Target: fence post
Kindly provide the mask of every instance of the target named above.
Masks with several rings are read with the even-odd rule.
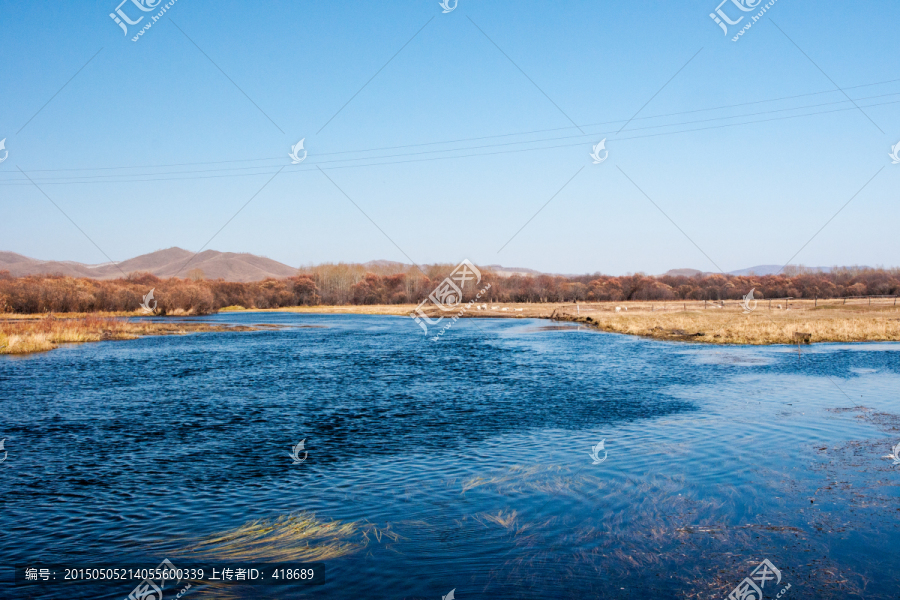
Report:
[[[817,295],[815,298],[815,302],[814,307],[817,307]]]

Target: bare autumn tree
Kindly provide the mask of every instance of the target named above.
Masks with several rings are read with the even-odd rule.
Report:
[[[301,275],[294,278],[293,288],[293,292],[299,305],[317,305],[320,300],[319,291],[312,276],[308,275]]]
[[[103,280],[46,275],[15,277],[0,270],[0,311],[18,313],[119,311],[137,311],[144,297],[152,288],[160,311],[169,314],[204,314],[229,306],[272,308],[300,305],[366,303],[402,304],[422,302],[456,265],[432,265],[424,268],[427,276],[417,269],[400,271],[389,265],[382,273],[366,272],[363,265],[331,264],[314,267],[294,278],[244,283],[201,279],[162,279],[147,273],[134,274],[125,279]],[[500,277],[488,270],[482,270],[482,279],[478,286],[467,285],[464,290],[464,300],[469,301],[489,283],[491,287],[488,300],[501,302],[663,300],[675,299],[710,300],[739,299],[753,289],[755,298],[827,298],[874,295],[900,295],[900,270],[851,268],[825,273],[797,269],[794,275],[740,276],[725,275],[652,277],[640,274],[617,277],[596,274],[569,278],[549,275]]]

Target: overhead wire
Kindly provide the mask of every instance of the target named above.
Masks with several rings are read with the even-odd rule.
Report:
[[[327,156],[351,153],[371,152],[443,144],[457,143],[532,134],[575,129],[571,126],[562,127],[467,138],[372,148],[317,153],[318,156]],[[282,160],[281,156],[261,158],[182,163],[173,163],[157,165],[142,165],[107,167],[87,167],[63,169],[35,169],[28,172],[53,172],[163,168],[181,166],[192,166],[218,164],[224,164],[236,162],[255,162],[275,160]],[[840,90],[827,90],[748,102],[653,115],[635,118],[634,121],[645,120],[739,107],[832,93],[836,93]],[[900,78],[842,88],[848,90],[900,82]],[[619,120],[583,124],[584,127],[589,127],[622,123],[623,119]],[[857,98],[859,100],[881,96]],[[794,107],[798,109],[803,107]]]
[[[469,154],[383,162],[383,159],[421,156],[427,154],[441,154],[454,153],[515,145],[534,144],[570,139],[586,138],[604,135],[604,131],[591,133],[454,148],[449,148],[381,156],[356,157],[330,160],[312,160],[308,166],[357,161],[382,161],[363,164],[337,165],[327,168],[348,168],[385,165],[490,155],[577,146],[585,142],[578,143],[512,149],[493,152],[478,152]],[[42,184],[53,185],[83,183],[119,183],[221,178],[271,174],[278,165],[259,165],[253,166],[166,172],[100,175],[47,177],[37,180]],[[721,120],[738,119],[754,116],[801,110],[847,103],[847,99],[832,102],[776,109],[736,115],[731,115],[674,123],[666,123],[625,130],[629,132],[674,127]],[[644,135],[616,137],[617,140],[627,140],[728,127],[851,110],[856,106],[824,111],[818,111],[769,119],[760,119]],[[281,159],[271,158],[198,163],[173,164],[168,166],[182,166],[239,162],[255,162]],[[190,175],[226,171],[227,175],[216,175],[185,177],[158,177],[162,175]],[[1,182],[0,186],[29,185],[24,179],[11,179]],[[855,100],[867,100],[899,95],[899,92],[859,98]],[[60,169],[56,170],[34,170],[29,173],[75,171],[79,169]],[[490,139],[529,134],[520,133],[469,139]],[[107,167],[96,169],[161,168],[162,164],[154,167]],[[867,107],[894,104],[900,101],[867,104]],[[670,114],[684,114],[716,109],[701,109]],[[285,173],[308,171],[312,168],[297,168]],[[434,143],[400,146],[396,148],[438,144]],[[567,127],[541,131],[558,131],[572,128]],[[324,153],[318,156],[336,155],[341,153]],[[827,92],[815,92],[803,96],[817,95]],[[235,171],[257,171],[249,173],[239,173]],[[659,118],[663,115],[642,118]],[[363,150],[358,152],[370,152],[376,150]],[[742,104],[758,104],[763,101]],[[605,124],[599,123],[587,127]]]

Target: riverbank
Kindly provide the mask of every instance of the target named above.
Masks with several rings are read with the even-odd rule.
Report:
[[[213,325],[202,323],[143,321],[131,321],[106,315],[37,316],[33,315],[3,315],[0,319],[0,354],[26,354],[51,350],[64,343],[79,343],[116,340],[129,340],[148,335],[181,335],[198,332],[233,331],[248,331],[257,330],[262,327]]]
[[[860,300],[813,300],[761,301],[748,313],[739,302],[610,302],[583,304],[543,303],[483,303],[469,308],[461,318],[540,318],[577,323],[608,332],[666,340],[718,344],[744,344],[757,345],[832,342],[900,341],[900,310],[891,298],[880,301]],[[69,313],[55,316],[6,314],[0,316],[0,354],[23,354],[54,349],[58,344],[133,339],[146,335],[180,335],[197,332],[257,330],[266,326],[229,326],[185,321],[129,320],[122,318],[147,316],[142,313]],[[225,308],[220,313],[252,312],[257,313],[282,312],[306,314],[346,314],[408,316],[417,305],[382,305],[304,306],[273,309]],[[424,311],[430,319],[458,314],[459,310],[444,313],[432,306]]]
[[[717,344],[746,344],[757,345],[838,342],[900,341],[900,308],[887,303],[870,305],[804,300],[791,300],[789,304],[782,302],[771,307],[761,301],[754,310],[748,312],[737,302],[713,305],[708,302],[706,308],[679,305],[675,303],[633,306],[620,305],[621,311],[605,306],[565,307],[556,312],[555,318],[590,325],[604,331],[662,339]]]
[[[751,302],[749,312],[737,301],[606,302],[581,304],[543,303],[483,303],[469,308],[462,318],[544,318],[578,323],[604,331],[667,340],[720,344],[748,344],[755,345],[836,342],[900,341],[900,309],[892,298],[879,299],[779,300]],[[416,305],[366,305],[362,306],[312,306],[253,311],[258,312],[288,312],[318,314],[376,314],[406,316],[415,309]],[[444,313],[432,306],[424,311],[429,318],[458,314],[458,310]]]

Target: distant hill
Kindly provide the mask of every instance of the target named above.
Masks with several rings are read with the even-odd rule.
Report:
[[[509,277],[513,275],[538,275],[543,274],[539,271],[526,268],[506,267],[500,265],[494,264],[492,265],[484,265],[483,268],[488,269],[498,276],[503,277]]]
[[[193,252],[175,247],[146,254],[120,262],[91,265],[67,261],[41,261],[10,252],[0,252],[0,270],[8,270],[14,276],[51,274],[100,279],[114,279],[130,273],[147,272],[162,278],[175,276],[186,277],[187,273],[195,269],[201,269],[205,278],[239,282],[259,281],[268,278],[286,278],[297,274],[297,269],[267,258],[245,253],[229,253],[207,250],[195,256]]]
[[[402,273],[407,271],[413,266],[408,264],[399,262],[384,260],[372,260],[361,265],[380,274],[387,274]],[[505,267],[501,265],[494,264],[490,265],[475,265],[481,270],[490,270],[496,275],[502,277],[509,277],[513,275],[539,275],[542,273],[533,269],[512,267]]]
[[[364,267],[380,274],[394,274],[403,273],[407,271],[411,265],[395,261],[381,260],[374,260],[362,264]]]
[[[783,269],[789,274],[793,274],[799,269],[809,272],[815,272],[830,273],[836,269],[852,269],[867,270],[872,268],[868,266],[861,266],[857,265],[853,266],[831,267],[808,267],[800,265],[789,265]],[[733,275],[748,275],[752,273],[758,275],[766,275],[778,273],[782,266],[776,265],[762,265],[731,272],[729,273]]]
[[[752,274],[758,275],[760,276],[777,274],[785,268],[784,265],[759,265],[752,267],[730,272],[729,274],[740,276],[744,276]],[[813,270],[822,270],[827,272],[831,269],[823,268],[810,268]]]
[[[676,276],[692,277],[703,274],[703,272],[695,269],[684,268],[682,269],[674,269],[670,270],[663,274],[663,276],[667,276],[678,277]]]
[[[233,253],[208,250],[196,255],[192,252],[176,247],[142,255],[116,263],[86,264],[70,261],[43,261],[11,252],[0,252],[0,271],[7,270],[14,276],[20,276],[44,274],[99,279],[116,279],[134,273],[147,272],[162,278],[177,276],[184,278],[194,269],[200,269],[206,279],[223,279],[227,281],[244,282],[260,281],[269,278],[284,278],[297,275],[298,269],[271,259],[247,253]],[[384,260],[374,260],[363,264],[366,268],[383,275],[406,272],[411,266],[400,262]],[[488,265],[481,268],[492,270],[497,276],[506,277],[514,275],[539,275],[538,271],[525,268],[511,268],[498,265]]]
[[[745,276],[753,274],[759,276],[772,275],[780,273],[787,274],[795,274],[799,268],[805,271],[814,272],[830,273],[834,268],[851,268],[849,267],[810,267],[794,265],[789,265],[786,267],[782,265],[759,265],[753,267],[732,271],[727,273],[728,275]],[[674,269],[666,272],[663,276],[683,276],[692,277],[698,275],[708,275],[717,274],[714,272],[704,271],[686,269]],[[854,269],[870,269],[870,267],[864,266],[855,266]]]
[[[138,256],[118,263],[86,264],[70,261],[42,261],[11,252],[0,252],[0,271],[7,270],[14,276],[20,276],[44,274],[99,279],[114,279],[134,273],[147,272],[162,278],[177,276],[184,278],[195,269],[200,269],[206,279],[218,279],[244,283],[273,278],[280,279],[297,275],[298,269],[268,258],[247,253],[235,253],[207,250],[198,254],[176,247]],[[533,269],[492,264],[478,265],[481,270],[489,270],[501,277],[541,275],[540,271]],[[366,268],[383,275],[406,272],[411,266],[401,262],[382,260],[374,260],[363,264]],[[759,265],[754,267],[728,272],[729,275],[744,276],[751,274],[762,276],[774,274],[782,270],[781,265]],[[687,268],[669,270],[663,275],[693,277],[698,275],[707,276],[715,273]],[[809,271],[831,272],[834,267],[800,267],[792,265],[784,269],[790,274],[795,274],[799,268]],[[855,270],[870,268],[856,265]],[[570,278],[576,275],[563,275]]]

